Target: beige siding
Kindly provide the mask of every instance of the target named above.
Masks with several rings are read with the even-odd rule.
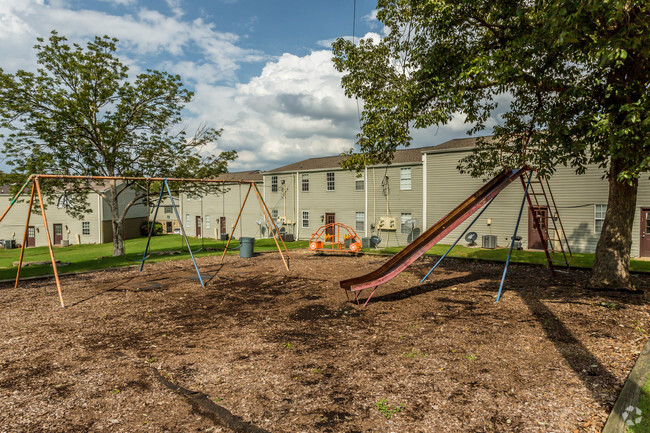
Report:
[[[608,188],[607,181],[602,178],[603,170],[593,166],[585,175],[576,175],[572,168],[560,167],[549,181],[572,251],[594,253],[599,236],[594,227],[595,204],[607,204]],[[427,154],[427,224],[432,225],[483,185],[482,181],[459,173],[456,168],[459,159],[470,152],[449,152]],[[478,244],[481,245],[481,235],[496,234],[499,247],[508,245],[512,236],[523,196],[522,182],[517,181],[502,192],[471,228],[479,235]],[[635,257],[639,255],[639,216],[641,207],[650,205],[650,181],[641,178],[634,225],[632,253]],[[525,249],[528,244],[528,214],[525,208],[518,233]],[[473,218],[471,217],[444,239],[443,243],[453,243]],[[467,244],[463,238],[459,244],[463,245]],[[486,224],[491,219],[491,227]]]
[[[197,236],[197,216],[202,219],[202,233],[203,237],[220,239],[220,219],[225,216],[225,232],[230,235],[248,190],[248,184],[226,186],[224,193],[206,195],[201,198],[192,197],[182,194],[179,202],[181,218],[188,236]],[[259,203],[252,189],[246,201],[245,205],[233,236],[237,238],[242,236],[259,238],[266,237],[266,231],[260,233],[260,227],[257,223],[263,216]],[[176,218],[175,214],[165,214],[164,209],[159,212],[158,221],[162,222],[167,219],[175,222]]]
[[[413,231],[415,236],[421,231],[422,215],[422,164],[410,164],[385,167],[371,167],[367,171],[363,189],[356,190],[357,173],[337,168],[287,173],[269,173],[264,175],[266,201],[270,209],[275,209],[280,217],[285,214],[290,223],[286,228],[287,232],[296,233],[298,238],[308,240],[325,222],[325,213],[335,213],[335,221],[345,224],[355,229],[360,237],[379,235],[382,239],[381,246],[405,245],[412,240],[412,233],[401,233],[401,214],[409,214],[420,221],[420,227]],[[379,231],[376,227],[380,218],[389,215],[396,218],[397,231]],[[400,190],[400,173],[402,168],[409,168],[411,172],[411,190]],[[327,173],[334,173],[334,191],[327,191]],[[389,207],[382,186],[384,176],[388,177],[389,193]],[[364,213],[364,227],[357,231],[357,213]],[[307,175],[309,180],[309,192],[302,191],[302,175]],[[272,176],[277,176],[278,191],[272,191]],[[303,226],[303,212],[308,212],[309,217],[307,226]]]

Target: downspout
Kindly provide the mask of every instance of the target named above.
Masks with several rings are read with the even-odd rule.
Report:
[[[426,230],[427,226],[427,183],[428,185],[427,176],[427,157],[426,153],[422,153],[423,177],[423,197],[422,201],[423,205],[422,210],[422,231]]]
[[[368,237],[368,169],[366,166],[364,169],[364,189],[365,187],[364,196],[364,237]]]
[[[103,203],[102,198],[100,194],[97,194],[98,216],[98,244],[102,244],[103,242]]]
[[[299,202],[300,198],[300,186],[299,177],[299,173],[298,171],[294,174],[296,174],[296,190],[295,188],[296,198],[295,202],[296,210],[295,208],[296,213],[295,226],[296,240],[300,239],[299,234],[300,234],[301,218],[299,218],[300,208]]]

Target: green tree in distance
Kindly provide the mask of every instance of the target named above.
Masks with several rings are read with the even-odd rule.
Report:
[[[650,99],[650,16],[648,2],[614,0],[610,1],[474,0],[379,0],[377,16],[389,32],[381,41],[362,40],[357,44],[340,38],[333,45],[335,67],[345,74],[341,82],[346,94],[363,99],[362,130],[358,137],[361,154],[351,154],[344,165],[350,169],[373,163],[388,163],[397,146],[408,146],[411,140],[410,129],[445,124],[458,115],[464,115],[470,135],[483,130],[497,107],[496,98],[510,100],[491,140],[480,140],[471,156],[461,160],[459,169],[474,176],[488,176],[504,167],[519,167],[525,162],[547,177],[561,164],[572,167],[580,174],[594,164],[602,169],[609,182],[608,205],[590,282],[593,287],[625,288],[630,286],[629,262],[639,177],[650,167]]]
[[[10,131],[4,136],[0,136],[8,164],[14,168],[5,180],[24,181],[25,176],[32,173],[91,176],[168,177],[210,178],[227,171],[227,164],[236,158],[236,152],[230,151],[206,157],[200,153],[204,146],[217,140],[222,131],[202,126],[190,137],[181,125],[181,111],[194,95],[183,86],[179,76],[149,69],[130,80],[127,67],[115,56],[117,39],[106,36],[93,38],[85,48],[77,44],[69,45],[66,38],[53,31],[47,43],[40,37],[36,45],[38,68],[36,72],[20,70],[13,75],[0,70],[0,125]],[[113,232],[113,255],[123,255],[124,221],[128,210],[136,204],[143,204],[148,187],[147,182],[119,182],[95,183],[84,181],[55,180],[44,189],[50,204],[64,196],[67,212],[76,217],[88,211],[88,192],[92,190],[105,199],[110,208]],[[205,187],[198,185],[183,185],[187,188]]]

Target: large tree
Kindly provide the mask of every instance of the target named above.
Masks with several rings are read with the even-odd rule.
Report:
[[[10,132],[0,137],[8,164],[13,166],[12,174],[15,179],[33,173],[92,176],[169,177],[212,177],[226,171],[228,162],[236,157],[234,150],[206,157],[201,152],[204,146],[215,141],[222,131],[202,126],[190,137],[181,125],[181,111],[194,95],[184,87],[179,76],[150,69],[130,79],[127,67],[115,56],[117,39],[106,36],[96,37],[84,47],[77,44],[69,45],[65,37],[53,32],[47,43],[40,37],[35,47],[39,66],[36,72],[20,70],[13,75],[0,70],[0,125]],[[57,180],[49,183],[45,191],[50,202],[63,198],[69,213],[77,217],[88,210],[88,192],[92,190],[104,198],[110,207],[113,232],[113,255],[123,255],[124,220],[132,205],[144,202],[149,182],[97,182]]]
[[[590,283],[594,287],[630,287],[629,262],[639,177],[650,167],[650,102],[648,93],[650,81],[650,10],[647,2],[616,0],[605,1],[483,0],[379,0],[377,16],[389,32],[381,41],[362,40],[357,44],[341,39],[334,43],[334,62],[338,70],[346,73],[341,82],[347,95],[363,99],[362,131],[358,136],[361,153],[348,159],[348,167],[358,167],[369,163],[388,162],[397,146],[409,146],[411,129],[444,124],[457,116],[465,116],[469,133],[476,133],[486,128],[488,121],[501,112],[499,123],[493,128],[495,140],[480,140],[472,155],[462,160],[458,168],[475,176],[487,176],[503,166],[517,167],[525,163],[538,169],[542,175],[551,175],[559,164],[571,166],[580,174],[594,164],[602,169],[609,182],[609,200]],[[497,112],[497,98],[507,101]]]

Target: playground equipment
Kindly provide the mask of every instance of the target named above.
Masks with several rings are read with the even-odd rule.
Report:
[[[95,176],[55,175],[32,174],[18,191],[0,217],[1,222],[30,183],[32,184],[23,242],[21,249],[15,284],[14,288],[18,286],[24,255],[30,219],[36,193],[38,198],[55,279],[61,307],[65,307],[63,296],[47,220],[46,213],[42,196],[40,179],[72,179],[90,181],[145,181],[149,183],[153,181],[161,181],[162,185],[151,225],[149,231],[147,243],[141,260],[140,271],[142,271],[144,263],[149,256],[147,256],[156,219],[165,191],[168,193],[184,240],[187,247],[202,287],[206,287],[203,280],[189,243],[180,215],[169,186],[169,182],[213,183],[230,184],[235,183],[248,184],[249,188],[226,246],[221,259],[225,256],[233,234],[251,189],[255,192],[264,216],[275,229],[276,234],[278,230],[264,201],[254,181],[229,181],[213,179],[165,178],[139,177]],[[289,267],[274,233],[272,232],[276,245],[281,256],[285,267],[288,271]],[[280,240],[289,259],[291,259],[289,252],[281,238]]]
[[[360,252],[362,248],[361,239],[351,227],[341,223],[331,223],[320,227],[311,237],[308,248],[311,251],[346,252],[355,253]]]
[[[524,205],[527,201],[535,223],[535,227],[543,245],[551,272],[555,274],[554,264],[561,263],[556,257],[561,255],[563,263],[569,268],[572,256],[570,248],[560,220],[558,210],[551,193],[549,184],[538,177],[536,181],[532,182],[534,171],[525,165],[522,169],[505,169],[458,206],[376,270],[364,275],[340,281],[340,287],[346,290],[346,295],[350,301],[348,290],[354,294],[355,301],[359,304],[359,295],[363,289],[373,288],[363,305],[365,307],[380,284],[387,282],[400,273],[479,209],[485,206],[474,220],[421,281],[421,284],[447,255],[499,193],[519,177],[524,187],[524,195],[513,237],[515,239]],[[549,246],[550,235],[548,226],[542,223],[539,211],[543,206],[537,197],[544,198],[546,209],[553,210],[554,242],[559,244],[559,248]],[[501,295],[514,244],[512,241],[497,297],[497,302]],[[536,193],[530,184],[538,184],[541,188]]]

